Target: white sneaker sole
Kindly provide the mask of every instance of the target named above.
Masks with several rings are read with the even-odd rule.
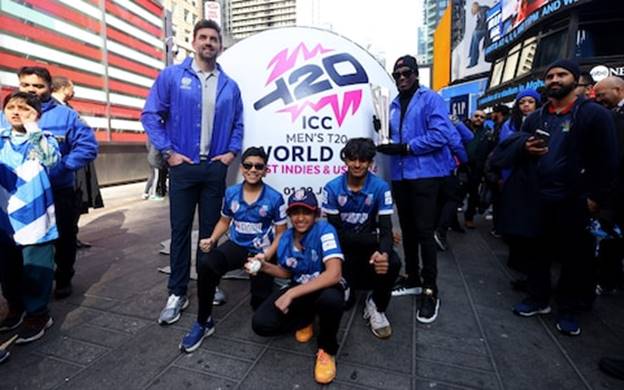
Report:
[[[395,297],[401,296],[412,295],[420,295],[422,292],[422,287],[413,287],[411,288],[401,288],[392,290],[392,291],[391,295]]]
[[[24,344],[26,344],[37,340],[43,337],[45,333],[45,331],[51,327],[54,323],[54,322],[51,316],[48,321],[40,332],[28,338],[19,338],[19,337],[15,340],[15,344],[19,345]]]
[[[564,331],[560,328],[559,324],[556,324],[556,329],[561,333],[565,335],[572,336],[577,336],[581,334],[581,329],[579,328],[574,332],[568,332]]]
[[[0,328],[0,332],[7,332],[15,329],[19,327],[19,325],[21,325],[26,314],[24,311],[21,315],[20,320],[14,325],[10,327],[7,326]]]
[[[185,348],[180,342],[179,349],[183,352],[187,353],[191,353],[193,352],[199,348],[203,342],[203,340],[207,337],[211,336],[215,331],[215,327],[212,327],[208,332],[207,331],[198,342],[192,346],[188,348]]]
[[[362,317],[368,324],[371,331],[377,338],[382,339],[386,339],[390,337],[392,333],[390,329],[390,334],[386,335],[382,335],[375,330],[370,323],[370,315],[366,309],[366,305],[364,308]]]
[[[181,312],[185,310],[189,306],[190,302],[187,298],[185,302],[183,305],[180,310],[180,311],[176,316],[169,320],[162,320],[160,317],[157,321],[159,325],[170,325],[178,321],[181,317]]]
[[[543,315],[550,314],[551,312],[551,307],[549,306],[545,308],[531,312],[519,312],[514,310],[514,313],[522,317],[532,317],[538,315]]]
[[[429,318],[421,317],[420,314],[420,310],[418,310],[416,317],[419,322],[424,324],[428,324],[434,322],[436,319],[438,315],[440,304],[440,299],[437,299],[437,300],[433,316]]]

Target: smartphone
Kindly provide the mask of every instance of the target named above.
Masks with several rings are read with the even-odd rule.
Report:
[[[535,138],[539,139],[543,141],[545,146],[547,146],[549,142],[550,138],[550,133],[547,132],[540,129],[537,129],[534,134]]]

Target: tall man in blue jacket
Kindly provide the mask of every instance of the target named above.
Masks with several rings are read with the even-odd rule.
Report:
[[[93,130],[85,123],[73,109],[59,103],[51,97],[51,87],[52,79],[48,69],[41,67],[23,67],[18,70],[19,91],[35,95],[42,101],[42,114],[38,124],[42,130],[51,132],[58,140],[61,154],[61,162],[49,171],[49,175],[53,191],[57,227],[59,232],[59,237],[55,244],[55,261],[56,265],[55,278],[56,282],[55,297],[61,299],[69,296],[72,292],[71,280],[74,274],[74,266],[76,258],[76,238],[77,232],[75,220],[79,212],[79,201],[74,188],[75,178],[75,171],[87,165],[96,158],[98,149]],[[3,293],[7,296],[20,287],[10,280],[3,280]],[[7,120],[0,114],[0,128],[7,127]],[[17,314],[21,315],[20,310],[15,311],[10,308],[9,318]]]
[[[242,99],[237,84],[226,75],[216,60],[222,48],[221,28],[214,21],[202,20],[194,26],[192,46],[195,50],[195,57],[190,57],[180,64],[167,67],[160,73],[149,94],[141,118],[142,123],[152,143],[165,157],[170,167],[171,274],[168,282],[169,298],[159,318],[159,324],[172,324],[180,318],[180,312],[188,306],[187,289],[189,278],[191,251],[191,234],[195,209],[199,205],[199,237],[209,236],[220,216],[220,209],[225,189],[225,180],[228,166],[241,150],[243,135]]]
[[[405,55],[395,62],[393,76],[400,93],[390,105],[390,128],[392,143],[378,146],[378,151],[391,156],[391,168],[392,190],[397,206],[402,233],[407,277],[403,279],[393,292],[393,296],[422,293],[416,319],[423,323],[430,323],[436,319],[440,303],[436,281],[437,277],[437,257],[434,230],[436,226],[438,197],[444,178],[449,175],[453,168],[449,140],[454,137],[452,125],[448,118],[448,113],[445,103],[439,95],[427,88],[419,86],[417,61],[413,56]],[[422,272],[419,267],[419,252],[422,259]]]

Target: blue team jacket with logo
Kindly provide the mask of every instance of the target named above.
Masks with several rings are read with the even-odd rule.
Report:
[[[438,94],[427,88],[421,86],[414,94],[409,104],[401,125],[401,109],[398,95],[392,102],[390,106],[390,126],[391,138],[394,143],[407,143],[410,147],[410,154],[405,156],[391,156],[391,180],[430,178],[448,176],[453,168],[451,152],[448,145],[450,140],[456,136],[455,132],[448,118],[448,112],[445,102]]]
[[[160,151],[171,149],[188,157],[198,164],[200,158],[201,116],[202,93],[201,82],[191,66],[192,58],[188,57],[183,63],[165,68],[159,75],[151,89],[141,116],[141,121],[153,145]],[[243,108],[240,91],[235,81],[228,77],[217,63],[219,74],[215,110],[209,158],[229,152],[237,154],[241,151],[243,136]]]

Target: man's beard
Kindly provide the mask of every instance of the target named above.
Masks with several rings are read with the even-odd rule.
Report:
[[[572,83],[570,84],[557,84],[559,87],[559,89],[553,89],[554,84],[549,85],[546,89],[547,96],[555,99],[559,100],[565,97],[571,93],[576,87],[576,83]]]

